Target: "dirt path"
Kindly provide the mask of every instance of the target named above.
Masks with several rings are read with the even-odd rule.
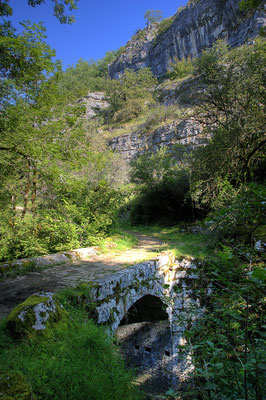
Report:
[[[33,293],[40,291],[49,291],[54,292],[66,287],[73,287],[82,282],[98,279],[102,277],[123,269],[129,265],[133,265],[139,262],[153,258],[161,250],[162,242],[155,238],[144,235],[132,233],[140,239],[138,245],[131,249],[120,254],[109,253],[92,256],[89,260],[83,261],[72,262],[43,270],[39,272],[34,272],[28,275],[22,276],[16,278],[8,279],[0,283],[0,318],[7,315],[14,306],[20,303]]]

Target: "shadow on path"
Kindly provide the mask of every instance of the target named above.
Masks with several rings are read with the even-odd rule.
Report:
[[[0,318],[6,316],[14,306],[22,302],[28,297],[34,293],[40,291],[48,291],[55,292],[66,287],[74,287],[81,282],[85,282],[102,278],[103,276],[108,275],[125,268],[129,265],[133,265],[139,262],[153,258],[162,250],[162,242],[158,239],[143,235],[130,232],[139,238],[139,242],[135,247],[120,254],[108,253],[110,254],[102,254],[91,256],[89,260],[81,260],[60,265],[37,272],[33,272],[27,275],[5,280],[0,283]]]

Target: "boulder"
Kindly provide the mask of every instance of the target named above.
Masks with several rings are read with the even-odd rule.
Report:
[[[67,328],[71,326],[72,322],[71,318],[60,303],[56,299],[54,293],[48,293],[36,293],[31,296],[22,303],[15,307],[8,316],[7,321],[7,327],[11,335],[12,336],[18,338],[32,338],[37,335],[41,335],[49,337],[54,335],[58,328]]]
[[[36,398],[32,391],[31,386],[23,374],[19,372],[14,371],[6,372],[0,371],[0,400],[35,400]]]

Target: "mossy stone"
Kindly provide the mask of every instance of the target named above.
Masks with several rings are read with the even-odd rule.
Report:
[[[72,321],[69,315],[55,297],[55,294],[51,293],[36,293],[14,308],[9,315],[7,319],[7,327],[11,335],[16,338],[32,338],[39,334],[47,337],[53,337],[57,329],[67,329],[72,325]]]
[[[7,372],[0,371],[0,396],[1,400],[36,400],[36,398],[32,391],[31,387],[25,376],[22,373],[13,371]]]

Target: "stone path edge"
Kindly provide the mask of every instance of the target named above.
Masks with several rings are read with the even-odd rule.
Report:
[[[58,253],[36,257],[14,260],[16,261],[9,261],[4,263],[0,265],[0,276],[5,272],[16,269],[34,267],[43,267],[55,265],[62,264],[69,262],[69,261],[86,260],[91,256],[97,254],[96,250],[92,247],[87,248],[82,248],[60,253]]]

